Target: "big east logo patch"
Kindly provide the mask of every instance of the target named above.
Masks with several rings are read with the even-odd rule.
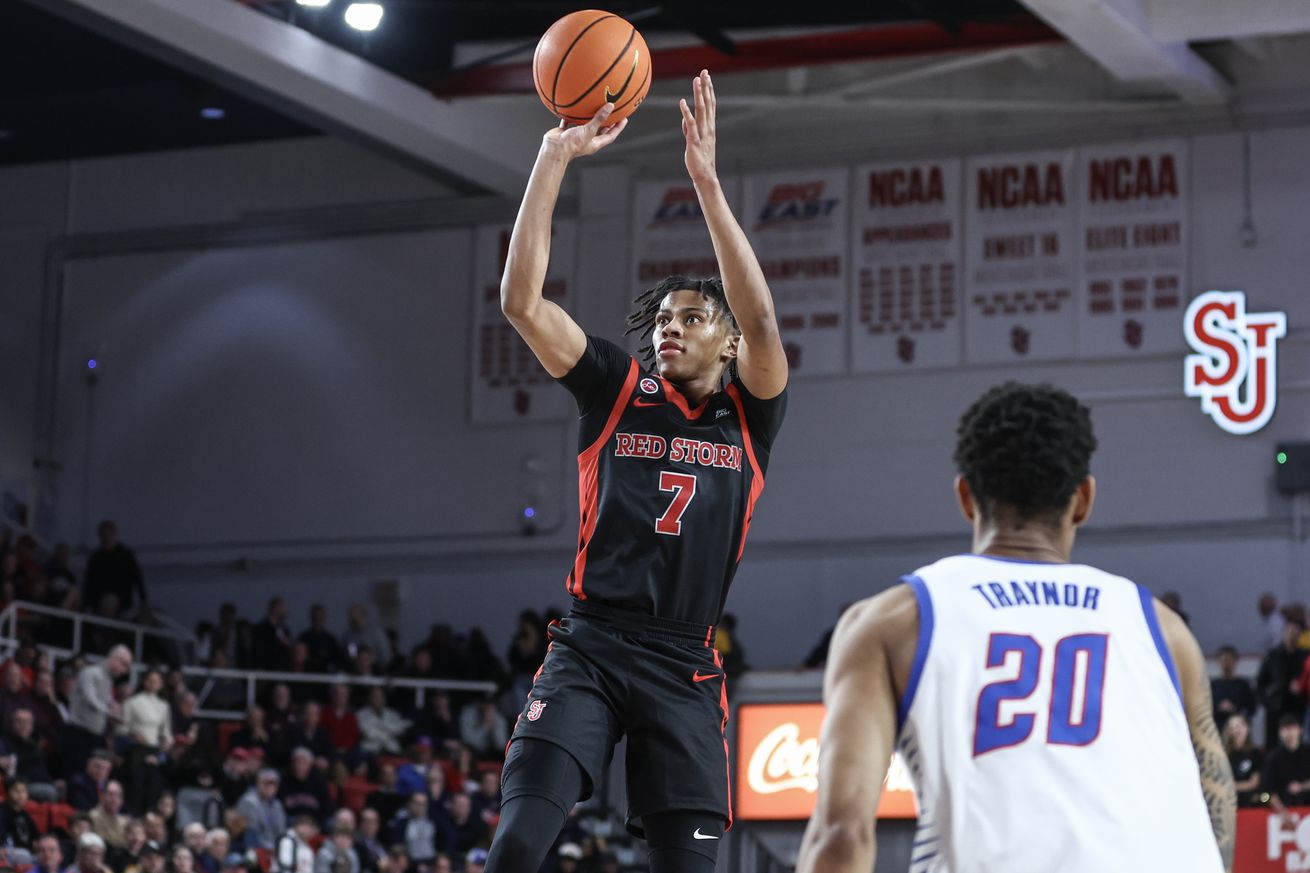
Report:
[[[1276,407],[1276,341],[1286,335],[1286,315],[1280,312],[1247,313],[1244,293],[1239,291],[1207,291],[1193,300],[1185,313],[1184,330],[1188,344],[1196,353],[1185,358],[1185,396],[1201,398],[1201,409],[1227,432],[1238,435],[1254,434],[1269,422]]]

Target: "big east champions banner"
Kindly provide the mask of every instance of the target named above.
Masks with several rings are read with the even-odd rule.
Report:
[[[795,704],[745,704],[737,712],[738,729],[736,763],[735,815],[738,820],[806,820],[815,808],[818,777],[819,738],[824,709],[821,703]],[[908,771],[897,753],[892,760],[877,813],[879,818],[916,818],[918,813]]]
[[[745,178],[742,222],[751,240],[773,294],[782,340],[794,375],[832,374],[845,372],[845,313],[848,307],[847,270],[847,202],[850,170],[845,167],[781,172],[749,176]]]
[[[897,371],[915,367],[959,365],[961,356],[960,306],[961,188],[961,164],[957,159],[911,163],[879,163],[856,168],[853,198],[855,288],[852,300],[850,339],[852,368],[857,373]]]
[[[1136,352],[1170,352],[1181,347],[1177,324],[1184,307],[1187,282],[1187,242],[1188,208],[1187,143],[1181,139],[1151,143],[1135,143],[1084,148],[1079,151],[1078,187],[1080,195],[1082,281],[1079,293],[1079,354],[1086,356],[1119,356]]]
[[[988,363],[1072,357],[1075,351],[1076,313],[1073,299],[1076,262],[1076,228],[1073,150],[1062,150],[973,158],[966,163],[965,325],[967,362]]]
[[[557,386],[500,311],[500,283],[507,252],[512,225],[498,223],[479,226],[475,231],[475,295],[471,401],[471,420],[477,424],[556,420],[568,415],[571,400],[563,389]],[[542,295],[567,310],[572,308],[576,239],[576,224],[571,221],[557,221],[554,225],[549,267]]]
[[[681,275],[696,278],[717,276],[719,271],[713,248],[695,190],[690,181],[683,179],[638,182],[634,189],[632,224],[633,242],[634,292],[651,286],[670,275]],[[730,177],[720,180],[725,196],[734,209],[738,207],[739,180]]]

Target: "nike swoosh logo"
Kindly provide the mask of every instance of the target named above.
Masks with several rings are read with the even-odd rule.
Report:
[[[634,49],[633,59],[631,68],[623,84],[617,92],[611,92],[607,84],[605,88],[605,102],[617,104],[619,100],[627,90],[637,69],[639,56],[639,49]]]
[[[698,683],[706,681],[715,678],[720,674],[715,673],[707,674],[701,674],[697,670],[692,677],[692,682]]]
[[[634,401],[634,406],[639,407],[651,407],[664,405],[662,401],[649,401],[639,398]]]
[[[702,834],[698,827],[693,835],[695,840],[718,840],[719,836],[707,835]]]

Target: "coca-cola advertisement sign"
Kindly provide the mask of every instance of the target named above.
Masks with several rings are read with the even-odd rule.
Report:
[[[740,820],[807,820],[814,809],[818,784],[819,739],[824,710],[821,703],[743,705],[738,711],[736,817]],[[908,772],[898,755],[893,755],[878,811],[878,818],[917,818],[917,809]]]

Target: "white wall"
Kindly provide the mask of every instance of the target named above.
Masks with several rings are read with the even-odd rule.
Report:
[[[106,364],[96,391],[88,522],[112,514],[147,561],[155,598],[185,618],[211,617],[222,600],[235,599],[255,614],[272,589],[287,591],[298,614],[310,601],[327,601],[336,619],[369,579],[398,578],[406,598],[399,629],[411,641],[435,621],[481,625],[502,641],[518,608],[565,602],[562,582],[576,514],[570,426],[474,428],[467,423],[469,231],[450,227],[390,234],[79,259],[68,269],[60,407],[61,517],[65,536],[84,528],[79,500],[87,399],[80,360],[94,349]],[[1305,564],[1285,533],[1291,504],[1271,489],[1273,443],[1310,436],[1310,297],[1302,285],[1310,253],[1310,231],[1303,219],[1310,130],[1285,128],[1253,135],[1254,212],[1261,237],[1256,248],[1241,247],[1240,136],[1199,136],[1193,148],[1192,289],[1245,288],[1255,308],[1286,308],[1294,332],[1280,349],[1283,396],[1275,421],[1258,436],[1238,440],[1219,431],[1182,392],[1179,358],[930,372],[897,376],[798,380],[730,607],[742,617],[741,635],[756,666],[796,663],[844,603],[887,586],[906,570],[969,545],[949,494],[954,422],[982,389],[1007,378],[1050,380],[1089,400],[1102,446],[1094,464],[1102,495],[1079,558],[1181,593],[1204,644],[1255,645],[1254,599],[1261,589],[1306,599]],[[78,164],[72,178],[71,229],[82,232],[233,221],[248,212],[444,196],[432,183],[326,140]],[[617,337],[631,290],[612,241],[626,239],[629,169],[610,166],[582,178],[580,319],[587,329]],[[528,456],[536,456],[548,500],[539,537],[514,534]],[[0,204],[27,190],[55,191],[64,171],[38,168],[0,172]],[[1,463],[21,463],[28,433],[19,397],[5,399]],[[4,304],[33,309],[30,273],[6,274]],[[20,367],[36,350],[5,347]],[[239,556],[256,559],[250,572],[227,569]]]

